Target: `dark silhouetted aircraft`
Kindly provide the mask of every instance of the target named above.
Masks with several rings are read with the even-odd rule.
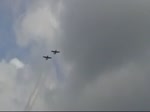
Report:
[[[52,58],[48,56],[44,56],[42,57],[46,59],[47,60]]]
[[[54,53],[54,54],[59,53],[60,53],[60,51],[54,50],[50,51]]]

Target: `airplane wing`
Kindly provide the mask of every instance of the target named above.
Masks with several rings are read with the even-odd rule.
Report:
[[[43,58],[46,58],[46,56],[43,56]]]
[[[54,51],[52,50],[51,52],[55,53],[53,54],[59,53],[61,52],[56,50]]]

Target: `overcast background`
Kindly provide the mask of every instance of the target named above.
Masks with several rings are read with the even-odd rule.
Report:
[[[0,3],[0,80],[0,110],[24,110],[26,104],[41,74],[43,77],[43,84],[32,108],[32,110],[150,110],[150,80],[150,49],[150,1],[146,0],[24,0],[1,0]],[[52,56],[52,60],[45,61],[41,56],[46,55]],[[60,53],[54,56],[51,52],[52,49],[60,50]]]

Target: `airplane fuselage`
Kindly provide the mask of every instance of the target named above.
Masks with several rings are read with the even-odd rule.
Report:
[[[47,60],[52,58],[48,56],[44,56],[42,57],[46,59]]]
[[[54,53],[54,54],[59,53],[61,52],[56,50],[53,51],[54,50],[50,51]]]

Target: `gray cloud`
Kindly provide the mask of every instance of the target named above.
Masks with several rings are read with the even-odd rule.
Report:
[[[106,78],[109,83],[105,82],[103,83],[110,84],[110,86],[100,88],[97,95],[94,91],[98,88],[92,88],[84,89],[89,85],[96,81],[100,81],[101,76],[105,77],[105,72],[115,70],[121,69],[120,66],[128,65],[128,63],[132,62],[138,64],[140,64],[139,60],[147,60],[150,58],[146,58],[142,55],[148,55],[144,53],[146,53],[150,46],[149,30],[150,26],[149,21],[150,18],[149,7],[150,2],[146,1],[123,1],[115,0],[111,1],[97,0],[92,1],[88,0],[76,1],[74,0],[64,1],[65,7],[65,13],[62,14],[61,23],[64,35],[61,39],[60,45],[63,57],[66,63],[73,64],[72,74],[70,74],[69,79],[68,85],[65,90],[66,90],[64,98],[57,108],[64,109],[76,109],[90,109],[99,110],[103,109],[124,110],[136,110],[149,109],[147,106],[150,101],[147,97],[149,92],[148,85],[144,89],[137,84],[141,82],[137,80],[136,81],[136,77],[145,78],[149,74],[149,70],[144,71],[142,67],[137,67],[134,72],[125,73],[129,70],[124,71],[124,75],[129,74],[127,77],[129,78],[129,84],[126,85],[123,78],[119,79],[112,73],[109,73],[113,79]],[[136,95],[130,94],[117,90],[123,88],[128,92],[131,86],[132,92],[137,91]],[[108,93],[100,92],[99,91],[106,90],[102,88],[111,89],[107,92],[113,92],[113,94],[108,94],[108,98],[102,96]],[[92,91],[91,93],[87,93],[86,99],[84,96],[85,91]],[[143,85],[147,84],[147,81],[142,80]],[[141,73],[137,73],[141,70],[143,70]],[[125,97],[120,95],[129,95]],[[119,75],[122,75],[122,73],[118,72]],[[111,86],[111,82],[115,84]],[[111,90],[114,88],[116,90]],[[144,91],[142,93],[139,91]],[[95,80],[98,78],[99,80]],[[131,74],[131,81],[130,79]]]
[[[145,49],[149,47],[149,34],[150,34],[148,30],[150,26],[149,21],[150,16],[147,14],[147,10],[142,3],[137,2],[121,1],[100,1],[94,0],[96,1],[66,1],[66,12],[63,19],[62,26],[64,28],[65,36],[62,40],[62,48],[65,60],[75,64],[74,69],[76,75],[73,75],[73,79],[74,78],[79,76],[83,82],[84,79],[89,82],[91,79],[95,79],[99,72],[103,72],[114,67],[119,66],[122,64],[127,63],[132,60],[136,58],[145,51]]]

